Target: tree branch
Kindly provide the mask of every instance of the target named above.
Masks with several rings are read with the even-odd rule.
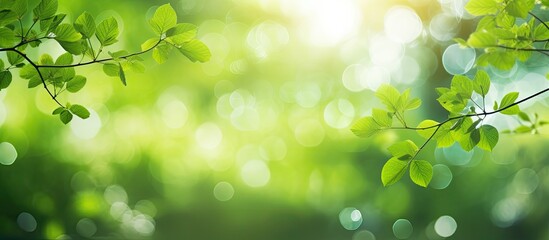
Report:
[[[64,108],[64,106],[57,100],[55,95],[51,92],[49,88],[48,88],[44,78],[37,65],[29,58],[22,52],[14,48],[9,50],[9,51],[13,51],[17,53],[25,59],[29,64],[33,66],[38,73],[39,76],[43,85],[43,86],[52,99],[60,106]]]
[[[96,63],[98,63],[115,60],[113,59],[116,59],[112,57],[110,58],[101,59],[97,60],[95,59],[93,60],[88,62],[80,63],[65,65],[36,65],[37,68],[59,68],[76,67],[88,65]],[[134,56],[140,55],[150,51],[159,45],[163,40],[164,39],[159,39],[159,41],[155,43],[152,47],[143,51],[137,52],[119,57],[118,58],[126,59],[127,58]]]
[[[426,141],[421,145],[416,153],[412,158],[413,160],[417,156],[422,149],[430,142],[441,127],[443,125],[451,121],[460,119],[468,117],[477,117],[486,116],[498,113],[522,103],[540,95],[549,91],[549,87],[543,90],[529,96],[521,100],[509,105],[499,109],[489,112],[482,111],[482,113],[468,114],[449,118],[444,121],[437,124],[431,126],[418,128],[416,127],[406,127],[408,126],[400,127],[393,127],[383,128],[382,130],[396,129],[397,130],[426,130],[436,128]]]

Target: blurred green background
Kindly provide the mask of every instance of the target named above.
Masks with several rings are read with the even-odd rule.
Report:
[[[96,16],[96,21],[114,15],[121,27],[120,42],[110,49],[140,50],[139,45],[153,35],[146,21],[160,4],[171,3],[181,21],[199,25],[199,38],[211,48],[213,58],[208,63],[196,64],[174,54],[164,65],[158,65],[145,55],[147,70],[144,74],[128,74],[128,86],[124,87],[118,79],[105,77],[100,66],[81,67],[76,72],[88,78],[88,85],[80,93],[64,96],[66,100],[90,107],[93,115],[86,120],[75,119],[66,127],[50,114],[56,106],[42,89],[26,90],[26,81],[16,78],[8,90],[0,93],[0,238],[15,239],[340,239],[364,240],[389,239],[549,239],[549,139],[547,128],[538,135],[503,135],[493,154],[480,151],[465,152],[457,146],[436,150],[431,144],[421,156],[435,165],[433,181],[427,189],[417,187],[408,178],[388,188],[381,187],[380,169],[388,158],[387,145],[404,138],[422,141],[414,132],[387,132],[368,139],[358,139],[348,130],[353,121],[370,113],[372,107],[382,107],[372,92],[383,83],[390,83],[400,89],[412,88],[412,94],[423,99],[423,106],[407,117],[416,123],[425,118],[440,120],[445,118],[443,109],[437,104],[434,88],[448,85],[452,74],[475,73],[471,68],[476,53],[451,46],[453,37],[466,37],[476,22],[463,9],[465,0],[197,0],[163,1],[156,0],[82,1],[59,0],[61,10],[72,21],[85,10]],[[492,99],[501,98],[508,90],[520,91],[523,97],[548,86],[546,57],[536,56],[506,73],[488,68],[493,79]],[[548,119],[546,95],[521,107]],[[502,130],[518,126],[517,119],[501,116],[486,119]],[[55,57],[63,52],[52,40],[30,55],[49,53]]]

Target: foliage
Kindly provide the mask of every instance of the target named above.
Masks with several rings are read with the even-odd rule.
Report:
[[[93,64],[102,64],[106,75],[120,78],[122,84],[127,85],[126,71],[143,72],[144,68],[143,60],[139,55],[151,51],[154,60],[161,64],[169,58],[170,53],[176,50],[192,61],[207,62],[210,57],[210,52],[207,46],[196,38],[197,26],[187,23],[178,23],[176,13],[169,3],[158,7],[153,16],[149,21],[150,26],[156,35],[143,43],[140,52],[130,53],[126,50],[106,51],[106,48],[118,42],[119,30],[117,21],[113,16],[96,24],[94,16],[84,11],[72,24],[65,21],[66,14],[58,13],[58,0],[41,0],[37,6],[30,6],[27,0],[6,0],[1,2],[0,9],[0,52],[5,52],[7,56],[7,64],[0,58],[0,89],[4,89],[9,87],[13,77],[12,71],[19,69],[20,78],[28,79],[28,88],[32,88],[42,85],[49,95],[60,106],[53,111],[53,115],[59,115],[61,121],[66,124],[71,121],[74,115],[84,119],[89,117],[89,111],[81,105],[68,103],[63,104],[57,99],[60,94],[66,91],[72,93],[78,92],[85,86],[87,81],[86,77],[76,74],[75,67]],[[56,41],[66,52],[55,59],[47,53],[43,54],[37,59],[32,59],[27,53],[29,49],[38,48],[47,41]],[[25,15],[31,14],[32,9],[32,22],[29,27],[24,24]]]
[[[546,125],[547,121],[540,121],[536,113],[533,119],[519,108],[519,104],[549,91],[545,89],[519,100],[519,92],[509,92],[499,101],[494,102],[493,109],[489,108],[486,98],[491,86],[490,75],[485,71],[489,65],[502,70],[509,70],[519,61],[527,61],[533,53],[548,55],[549,31],[549,22],[545,22],[533,12],[537,7],[547,7],[547,1],[538,4],[533,0],[471,0],[465,7],[470,14],[481,17],[475,31],[466,39],[455,39],[463,48],[475,48],[482,52],[476,63],[476,72],[474,76],[456,75],[451,79],[450,88],[437,88],[438,102],[448,113],[448,118],[440,122],[428,119],[421,122],[415,127],[410,127],[404,117],[405,112],[419,107],[422,102],[418,99],[410,99],[410,90],[408,89],[401,93],[394,87],[387,85],[381,86],[375,94],[385,106],[385,110],[374,109],[371,116],[360,119],[352,126],[351,131],[360,137],[369,137],[381,131],[392,129],[415,131],[426,140],[419,148],[410,140],[395,143],[388,148],[392,156],[385,164],[381,172],[382,183],[386,186],[396,183],[408,169],[411,180],[418,185],[425,187],[429,184],[433,174],[432,167],[428,161],[415,159],[430,141],[435,141],[438,148],[448,147],[457,142],[465,151],[471,151],[476,147],[485,151],[492,151],[500,139],[500,131],[493,126],[482,122],[486,117],[497,113],[516,116],[523,124],[513,130],[504,130],[505,133],[537,133],[539,127]],[[399,126],[394,126],[393,117],[398,120]]]

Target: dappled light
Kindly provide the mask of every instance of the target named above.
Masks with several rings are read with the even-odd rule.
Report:
[[[0,239],[338,239],[361,240],[404,239],[548,239],[549,155],[549,94],[547,44],[549,36],[547,1],[519,0],[500,1],[492,0],[401,0],[397,1],[323,0],[213,0],[136,1],[0,0],[0,186],[1,190]]]

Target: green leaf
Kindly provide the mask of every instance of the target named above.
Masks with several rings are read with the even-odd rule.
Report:
[[[386,111],[379,109],[374,109],[376,108],[372,109],[372,116],[379,126],[386,127],[391,127],[392,125],[392,115]]]
[[[433,134],[435,131],[437,127],[436,127],[439,123],[433,120],[425,120],[419,123],[417,127],[418,128],[427,128],[429,129],[417,130],[417,132],[418,134],[426,139],[430,138]]]
[[[488,151],[492,151],[498,142],[499,138],[499,134],[497,129],[490,125],[486,124],[484,125],[483,125],[478,129],[480,134],[480,141],[479,141],[477,146],[482,149]]]
[[[451,85],[451,91],[454,91],[461,95],[462,99],[469,99],[471,96],[473,89],[473,82],[468,77],[461,75],[456,75],[452,78]]]
[[[15,32],[8,28],[0,27],[0,48],[8,48],[12,47],[16,45],[20,39],[16,37]]]
[[[480,129],[476,129],[476,127],[470,134],[469,136],[470,140],[469,140],[472,147],[468,150],[467,151],[473,150],[472,149],[473,148],[479,144],[481,137],[480,133]]]
[[[515,62],[515,56],[512,52],[500,51],[493,51],[495,52],[490,52],[482,54],[477,61],[478,66],[487,66],[487,64],[490,64],[497,68],[501,70],[509,70],[514,66]]]
[[[370,117],[364,117],[355,122],[351,128],[351,130],[356,136],[361,137],[369,137],[375,134],[381,130],[382,130],[380,125],[376,122],[374,118]]]
[[[1,58],[0,61],[0,70],[4,70],[5,64],[4,66],[4,62]]]
[[[518,92],[510,92],[504,96],[499,105],[499,110],[503,109],[515,103],[515,100],[518,98],[519,94]],[[513,106],[508,108],[500,112],[503,114],[512,115],[517,114],[521,111],[520,110],[517,104]]]
[[[515,23],[516,18],[510,15],[505,12],[499,12],[496,17],[496,24],[500,27],[510,29],[508,28],[512,28]]]
[[[480,136],[472,136],[472,132],[476,132],[479,133],[477,129],[473,127],[475,129],[471,132],[469,130],[473,124],[474,124],[472,119],[470,117],[466,117],[460,127],[454,131],[451,132],[452,137],[459,143],[462,148],[463,149],[467,151],[471,151],[477,144],[480,140]]]
[[[161,44],[163,45],[158,45],[157,47],[153,49],[152,54],[153,59],[158,63],[161,64],[165,62],[168,58],[171,51],[173,47],[171,45]]]
[[[195,39],[194,39],[182,44],[180,48],[178,48],[180,52],[193,62],[194,62],[198,61],[203,63],[209,61],[211,57],[211,53],[209,49],[204,43],[199,40]]]
[[[43,54],[39,57],[39,61],[38,61],[40,65],[53,65],[54,63],[54,61],[50,54],[45,53],[47,54]]]
[[[456,41],[454,42],[458,43],[461,48],[465,48],[469,47],[467,43],[464,39],[460,38],[454,38],[453,41]]]
[[[63,107],[59,107],[55,109],[52,113],[52,115],[57,115],[59,114],[64,110],[66,109]]]
[[[480,119],[478,119],[474,122],[466,129],[465,133],[470,133],[475,130],[477,126],[481,123],[482,119],[478,118]]]
[[[84,87],[87,81],[87,80],[84,76],[78,75],[76,75],[70,80],[66,83],[66,90],[72,93],[78,92],[80,90]]]
[[[59,41],[58,42],[66,51],[74,55],[78,55],[82,54],[85,50],[87,45],[85,41],[81,40],[73,42]]]
[[[474,81],[473,87],[475,92],[476,92],[482,96],[485,97],[488,92],[489,92],[490,86],[490,78],[488,74],[484,71],[482,70],[478,70],[474,78],[473,83]]]
[[[482,31],[475,32],[470,35],[467,41],[467,44],[472,47],[477,48],[493,47],[497,45],[497,39],[492,33],[488,32],[485,30],[480,30]]]
[[[60,120],[65,124],[69,123],[72,119],[73,118],[73,114],[69,111],[65,109],[60,112]]]
[[[535,29],[533,35],[534,39],[540,41],[546,40],[549,39],[549,29],[543,24],[538,24]],[[544,23],[547,24],[549,24],[549,22]]]
[[[71,24],[63,23],[58,26],[54,32],[56,36],[55,35],[55,39],[58,41],[71,42],[75,42],[81,39],[82,35],[76,31],[72,25]]]
[[[528,12],[534,8],[535,4],[535,0],[511,0],[513,1],[508,1],[506,6],[505,8],[509,14],[516,17],[525,18],[528,16]]]
[[[454,143],[454,139],[450,132],[450,127],[454,124],[451,122],[447,122],[443,124],[439,127],[435,127],[440,124],[436,121],[430,120],[423,120],[416,128],[427,128],[422,130],[416,130],[417,133],[424,138],[427,139],[431,138],[437,141],[437,147],[448,147]]]
[[[195,38],[197,33],[197,28],[195,25],[187,23],[179,23],[174,27],[169,29],[166,33],[167,39],[177,45],[181,45]]]
[[[418,185],[423,187],[427,187],[431,180],[433,175],[433,170],[432,166],[428,161],[422,160],[413,160],[410,165],[410,177],[413,182]]]
[[[1,71],[0,74],[0,90],[3,89],[7,88],[11,83],[12,79],[12,75],[10,71]]]
[[[119,77],[124,86],[126,86],[127,85],[126,80],[125,74],[123,69],[122,66],[122,64],[121,66],[119,62]]]
[[[28,88],[33,88],[42,84],[42,81],[38,75],[36,76],[35,76],[29,79],[28,86]]]
[[[26,13],[28,9],[28,1],[26,0],[18,0],[14,2],[15,3],[11,6],[11,10],[15,12],[17,14],[18,18],[22,18]]]
[[[524,112],[522,112],[522,111],[518,113],[519,118],[524,121],[531,122],[531,120],[529,116]]]
[[[119,33],[118,25],[116,20],[113,16],[109,18],[104,20],[97,26],[96,31],[96,36],[102,46],[106,46],[111,45],[117,42],[117,37]]]
[[[74,104],[70,106],[70,112],[71,112],[75,115],[81,118],[82,119],[86,119],[90,116],[90,112],[84,107],[80,105],[76,104]]]
[[[33,10],[35,18],[36,19],[46,19],[52,17],[57,12],[58,6],[58,1],[56,0],[42,0],[38,6]]]
[[[177,21],[177,17],[176,13],[170,4],[165,4],[159,7],[158,7],[153,16],[150,20],[149,22],[154,32],[160,35],[176,25]]]
[[[399,160],[396,158],[390,158],[384,165],[382,169],[381,176],[382,182],[384,186],[388,186],[393,184],[399,181],[402,177],[406,171],[408,165],[407,161],[403,161]]]
[[[8,9],[3,9],[5,10],[0,10],[0,27],[3,26],[5,26],[17,20],[18,19],[18,15],[17,13],[13,11]]]
[[[499,5],[498,1],[492,0],[471,0],[465,5],[465,9],[471,14],[475,16],[494,14],[499,10]]]
[[[91,38],[95,33],[96,29],[95,25],[95,21],[92,15],[87,12],[83,12],[76,20],[74,24],[75,29],[80,33],[82,34],[83,38]]]
[[[129,57],[131,58],[127,58],[127,61],[120,62],[122,66],[125,71],[133,71],[137,72],[142,73],[145,71],[145,67],[142,61],[133,59],[133,57]]]
[[[392,86],[387,84],[382,84],[378,89],[375,94],[377,98],[379,98],[381,102],[385,105],[390,112],[396,112],[396,106],[401,94],[400,94],[398,90]]]
[[[157,38],[151,38],[147,40],[142,44],[141,45],[141,50],[144,51],[148,50],[154,47],[159,41],[159,39]]]
[[[454,91],[448,91],[441,95],[437,100],[441,105],[442,106],[451,113],[461,113],[466,106],[466,103],[461,95]]]
[[[62,66],[69,65],[73,63],[73,55],[69,53],[64,53],[57,58],[55,62],[55,65]]]
[[[516,33],[508,29],[498,28],[493,28],[491,29],[484,29],[486,30],[483,30],[492,35],[501,41],[502,40],[516,39]]]
[[[410,140],[406,140],[404,141],[398,142],[390,146],[388,149],[394,158],[396,158],[400,160],[409,160],[417,153],[418,149],[417,145],[413,142]]]
[[[532,127],[527,126],[523,125],[522,125],[518,127],[513,131],[516,133],[530,133],[532,131]]]
[[[47,33],[51,32],[56,29],[59,24],[63,21],[66,16],[66,14],[57,14],[50,18],[40,20],[40,30]]]
[[[116,64],[111,63],[107,63],[103,65],[103,70],[106,75],[113,77],[118,77],[119,75],[119,66]]]
[[[418,98],[414,98],[409,101],[408,102],[405,107],[405,110],[410,110],[417,109],[420,105],[421,107],[422,100]]]
[[[125,50],[119,50],[121,51],[112,52],[108,52],[109,55],[117,61],[119,61],[121,57],[128,55],[129,55],[129,52]]]
[[[28,64],[29,65],[25,65],[24,67],[20,69],[19,74],[21,78],[26,79],[30,79],[38,75],[38,73],[34,67],[32,65]]]

